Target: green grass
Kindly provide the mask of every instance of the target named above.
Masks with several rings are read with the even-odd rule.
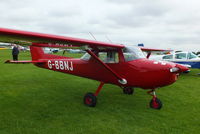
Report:
[[[0,50],[0,126],[0,134],[133,134],[189,134],[198,134],[200,130],[200,76],[196,75],[200,70],[194,68],[191,73],[181,75],[178,81],[174,84],[167,87],[161,88],[157,91],[157,95],[163,101],[163,108],[160,110],[155,110],[148,107],[151,97],[147,95],[145,90],[136,89],[134,95],[124,95],[119,87],[112,85],[105,85],[98,97],[98,105],[94,108],[86,107],[83,103],[83,97],[86,92],[94,92],[98,86],[98,82],[66,74],[38,68],[30,64],[21,65],[7,64],[2,63],[7,59],[11,59],[11,50]],[[27,52],[21,52],[19,58],[26,60],[30,59],[30,54]]]

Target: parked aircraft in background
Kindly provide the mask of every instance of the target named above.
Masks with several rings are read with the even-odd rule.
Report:
[[[66,49],[64,50],[70,53],[86,53],[86,51],[79,49]]]
[[[10,45],[10,43],[6,43],[0,42],[0,50],[2,50],[9,49]]]
[[[9,48],[1,47],[0,46],[0,50],[4,50]]]
[[[50,53],[48,54],[55,53],[56,53],[60,50],[57,48],[53,48],[45,47],[44,49],[43,47],[44,53]]]
[[[172,52],[171,54],[163,55],[152,55],[151,54],[150,59],[158,60],[167,61],[173,62],[187,66],[193,68],[200,68],[200,58],[195,54],[191,52],[183,51],[178,51],[176,52]]]

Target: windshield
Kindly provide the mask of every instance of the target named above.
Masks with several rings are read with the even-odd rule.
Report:
[[[139,47],[133,46],[127,46],[123,49],[123,53],[124,55],[125,61],[130,61],[138,59],[145,58],[145,57],[143,53]]]

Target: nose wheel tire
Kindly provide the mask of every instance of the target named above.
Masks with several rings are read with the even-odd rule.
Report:
[[[85,105],[89,106],[90,107],[95,107],[97,102],[97,100],[96,96],[92,93],[88,93],[84,96],[84,100],[83,100]]]
[[[123,87],[123,93],[126,94],[130,95],[133,94],[134,90],[132,87]]]
[[[157,98],[153,98],[150,102],[150,107],[154,109],[161,109],[162,107],[162,102]]]

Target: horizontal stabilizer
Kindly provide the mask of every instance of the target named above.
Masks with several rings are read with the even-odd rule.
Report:
[[[46,63],[43,61],[18,61],[8,60],[6,61],[5,62],[5,63],[18,64],[22,64],[35,63]]]

